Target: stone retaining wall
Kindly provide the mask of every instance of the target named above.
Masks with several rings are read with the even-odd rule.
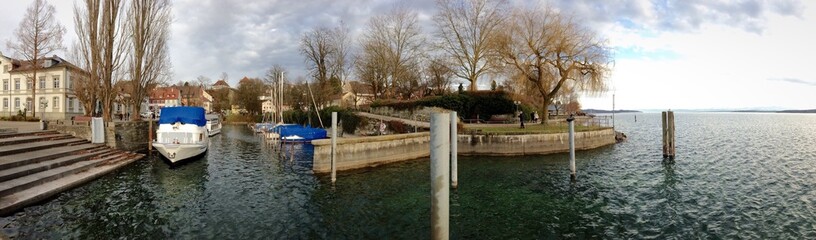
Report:
[[[389,163],[428,157],[430,153],[430,132],[425,132],[415,133],[353,138],[339,138],[337,144],[337,171],[356,169],[375,166]],[[459,134],[458,139],[458,155],[494,155],[501,156],[547,154],[569,151],[568,133],[559,133],[557,134],[501,135],[467,135]],[[576,150],[586,150],[614,144],[615,140],[615,132],[611,128],[602,130],[581,132],[575,132]],[[313,169],[315,173],[327,173],[331,171],[331,139],[314,140]]]
[[[149,121],[139,121],[137,122],[109,122],[105,123],[105,144],[110,147],[121,150],[135,152],[146,152],[148,147],[149,131]],[[49,130],[54,130],[91,141],[92,137],[90,126],[85,122],[79,122],[74,125],[69,121],[64,122],[49,122],[47,126]],[[154,122],[154,132],[157,127]]]

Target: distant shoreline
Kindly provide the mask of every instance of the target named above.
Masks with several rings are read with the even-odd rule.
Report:
[[[809,109],[805,110],[787,110],[773,111],[753,110],[747,110],[731,111],[729,112],[746,113],[816,113],[816,109]]]
[[[615,110],[613,111],[609,110],[589,109],[584,109],[582,110],[584,113],[595,114],[610,114],[614,112],[615,113],[642,113],[642,111],[634,110]]]
[[[792,110],[739,110],[717,109],[702,110],[692,109],[676,109],[675,112],[705,113],[805,113],[807,114],[816,113],[816,109]],[[650,110],[615,110],[614,113],[640,113],[661,112],[658,110],[648,109]],[[610,110],[590,109],[584,109],[583,112],[593,114],[610,114],[614,112]]]

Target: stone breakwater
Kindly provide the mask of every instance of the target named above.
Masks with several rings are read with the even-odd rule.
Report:
[[[428,157],[430,153],[429,144],[430,136],[428,132],[369,137],[349,138],[339,138],[337,142],[337,169],[341,171],[372,167],[384,164]],[[459,134],[458,139],[458,155],[491,155],[504,156],[546,154],[565,152],[569,151],[568,133],[557,133],[553,134],[500,135],[472,134]],[[616,143],[615,132],[612,128],[593,131],[576,132],[576,150],[583,150],[592,149]],[[315,173],[328,173],[331,169],[331,139],[313,140],[314,149],[313,160],[313,169]]]

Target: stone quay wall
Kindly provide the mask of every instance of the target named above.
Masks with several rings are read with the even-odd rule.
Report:
[[[430,152],[430,132],[414,133],[352,138],[338,138],[337,141],[336,162],[338,171],[371,167],[383,164],[428,157]],[[331,171],[331,138],[311,141],[314,146],[313,163],[313,169],[315,173],[327,173]]]
[[[479,155],[502,156],[527,155],[559,153],[569,151],[568,133],[556,133],[552,134],[505,135],[468,135],[460,134],[458,137],[458,155]],[[587,150],[609,145],[616,143],[614,130],[610,128],[601,130],[578,132],[575,133],[575,146],[576,150]]]

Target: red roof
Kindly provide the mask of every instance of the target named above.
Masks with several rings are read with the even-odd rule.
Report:
[[[173,87],[156,87],[158,88],[154,88],[150,95],[150,99],[153,100],[159,100],[178,99],[179,97],[179,92],[177,88]]]

